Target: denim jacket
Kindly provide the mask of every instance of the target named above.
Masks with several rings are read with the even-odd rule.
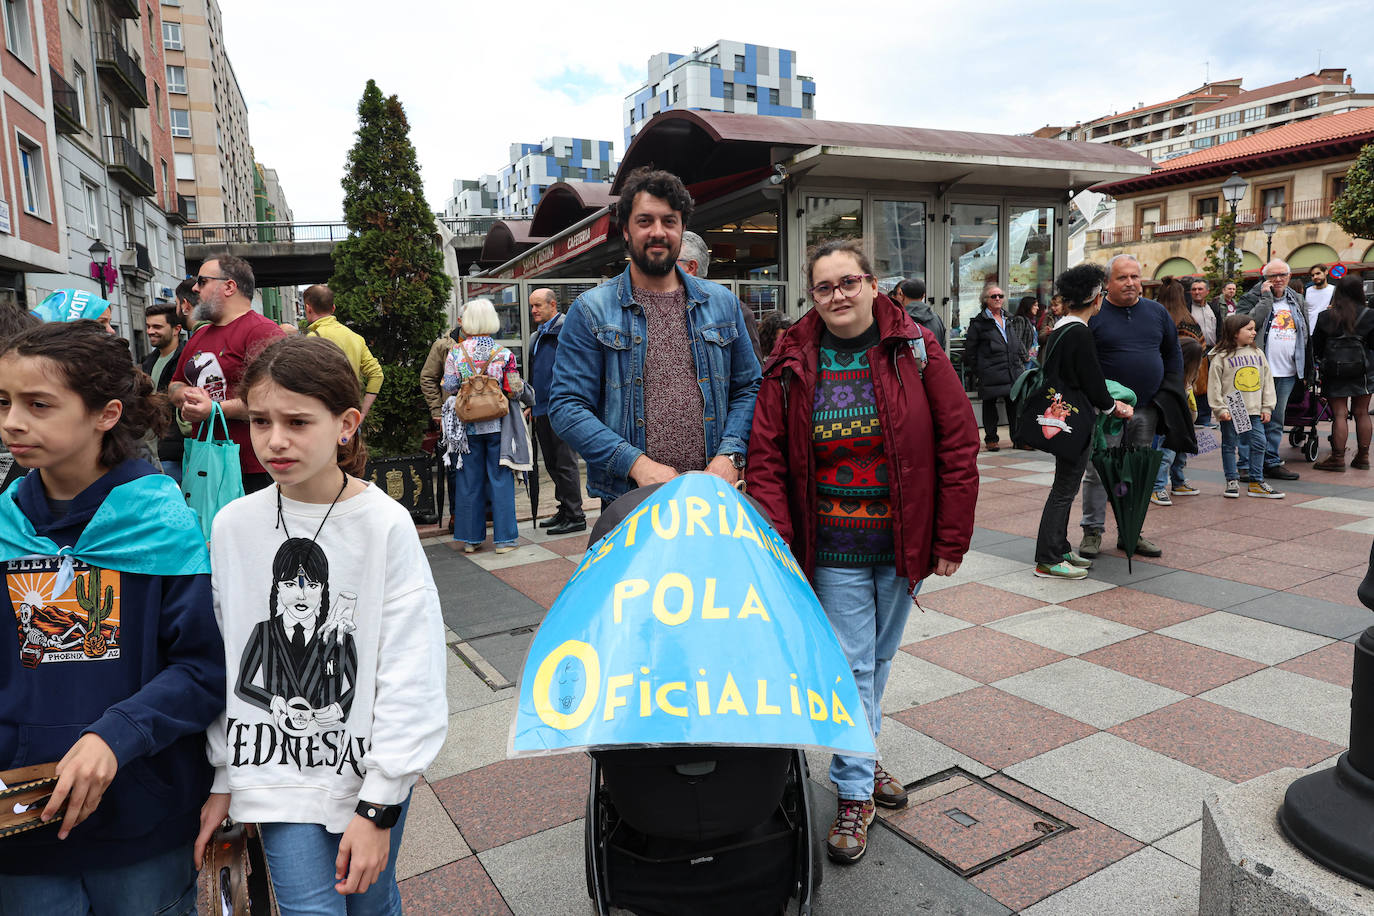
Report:
[[[569,309],[561,332],[549,400],[549,418],[554,431],[587,460],[589,493],[610,500],[633,488],[628,471],[645,449],[643,374],[646,355],[646,319],[642,307],[633,301],[629,267],[623,274],[578,297]],[[704,433],[707,456],[746,453],[761,366],[749,340],[739,300],[721,285],[689,276],[676,268],[686,290],[688,327],[704,405]]]

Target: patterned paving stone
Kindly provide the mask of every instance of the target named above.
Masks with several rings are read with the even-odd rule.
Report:
[[[1225,706],[1264,720],[1344,747],[1348,741],[1350,720],[1350,690],[1285,670],[1268,668],[1202,694],[1201,699]]]
[[[399,883],[404,912],[410,916],[451,916],[458,913],[488,916],[514,916],[477,858],[471,856],[435,870],[408,879]]]
[[[1289,593],[1323,600],[1355,607],[1363,608],[1356,593],[1363,577],[1363,568],[1358,576],[1339,574],[1326,574],[1321,577],[1287,589]]]
[[[1018,911],[1070,885],[1141,848],[1141,844],[1125,835],[1002,774],[998,774],[988,778],[990,783],[1031,804],[1072,824],[1077,829],[1059,835],[972,878],[972,883],[1014,911]]]
[[[954,616],[974,624],[985,624],[1015,614],[1041,607],[1042,603],[1036,599],[989,587],[980,583],[970,583],[937,592],[920,601],[922,605],[945,614]]]
[[[1094,728],[991,687],[982,687],[896,714],[893,718],[994,769],[1001,769],[1092,733]]]
[[[492,570],[494,575],[545,608],[551,608],[558,595],[576,568],[576,564],[568,559],[560,558],[541,560],[520,565]]]
[[[1288,589],[1325,575],[1324,569],[1293,565],[1273,559],[1263,559],[1252,556],[1235,555],[1218,562],[1205,564],[1202,568],[1208,575],[1243,583],[1262,583],[1266,587],[1276,589]],[[1292,553],[1285,555],[1291,560],[1296,558]]]
[[[1199,872],[1157,849],[1146,848],[1127,857],[1024,911],[1025,916],[1081,916],[1086,913],[1128,912],[1133,916],[1191,916],[1198,911]],[[1124,903],[1127,909],[1119,909]]]
[[[1192,696],[1259,670],[1265,666],[1259,663],[1154,633],[1147,633],[1082,655],[1082,659]]]
[[[423,782],[415,787],[407,814],[404,833],[396,867],[397,879],[403,880],[469,856],[471,852],[430,786]]]
[[[1107,728],[1184,698],[1183,694],[1077,658],[1068,659],[995,682],[993,686],[1043,707],[1098,728]]]
[[[1340,752],[1341,747],[1196,698],[1190,698],[1109,729],[1111,733],[1228,780],[1239,783],[1283,767],[1306,767]]]
[[[914,607],[909,614],[901,639],[903,645],[930,639],[956,631],[970,628],[971,624],[961,619],[918,607]]]
[[[1260,587],[1252,584],[1237,582],[1190,571],[1178,571],[1144,581],[1138,586],[1139,590],[1162,596],[1219,609],[1224,609],[1267,594],[1271,589]]]
[[[971,627],[901,647],[904,651],[985,684],[1065,658],[1062,654],[984,627]]]
[[[1201,851],[1202,829],[1200,820],[1158,841],[1152,845],[1195,869],[1201,869]]]
[[[1324,637],[1296,632],[1286,627],[1221,611],[1198,617],[1158,630],[1163,635],[1271,665],[1284,661],[1327,644],[1330,640]]]
[[[1071,580],[1051,579],[1035,577],[1028,569],[985,580],[987,585],[1039,600],[1044,604],[1064,605],[1070,600],[1113,588],[1113,583],[1093,579],[1091,575],[1086,579]]]
[[[1342,641],[1338,641],[1278,665],[1280,669],[1318,679],[1337,686],[1349,689],[1352,683],[1354,644]]]
[[[513,901],[516,916],[587,916],[590,904],[586,891],[584,860],[584,821],[577,820],[480,853],[478,857],[505,899]]]
[[[588,789],[588,760],[583,754],[564,754],[544,757],[507,760],[432,783],[435,792],[473,851],[480,852],[574,820],[584,814]]]
[[[978,682],[905,652],[898,652],[893,658],[882,700],[882,708],[885,713],[893,713],[980,686]]]
[[[1139,629],[1095,616],[1054,605],[1050,605],[999,620],[989,624],[990,628],[1068,655],[1077,655],[1141,634]]]
[[[559,555],[575,560],[579,560],[585,552],[588,545],[587,541],[591,528],[592,520],[589,519],[589,526],[587,531],[570,536],[547,540],[542,542],[541,546]]]

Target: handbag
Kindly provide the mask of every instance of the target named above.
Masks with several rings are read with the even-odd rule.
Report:
[[[465,378],[457,390],[455,408],[459,419],[466,423],[471,423],[501,419],[509,413],[509,402],[501,386],[500,380],[486,375],[485,370],[488,364],[484,364],[480,372],[465,352],[464,360],[472,369],[472,374]]]
[[[227,821],[215,830],[207,846],[205,860],[197,878],[197,913],[218,916],[278,916],[279,911],[260,837],[245,824]]]
[[[45,826],[61,824],[62,820],[59,816],[45,824],[40,818],[58,781],[55,771],[56,761],[0,772],[0,839]],[[16,811],[17,806],[26,810]]]
[[[1067,460],[1078,458],[1088,447],[1096,413],[1084,393],[1057,384],[1042,366],[1033,365],[1016,379],[1010,392],[1016,415],[1012,431],[1013,441]],[[1046,347],[1044,363],[1048,365],[1050,356],[1061,336],[1055,334]]]
[[[196,512],[203,537],[209,541],[213,520],[218,511],[230,502],[244,495],[239,445],[229,437],[227,422],[219,403],[211,403],[211,417],[203,423],[196,437],[186,440],[183,473],[182,489],[188,505]]]

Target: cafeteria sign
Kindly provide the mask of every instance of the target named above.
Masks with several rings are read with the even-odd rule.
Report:
[[[658,745],[744,745],[821,747],[859,756],[875,756],[875,745],[851,670],[820,605],[786,544],[761,514],[735,490],[713,475],[691,472],[660,487],[587,552],[537,632],[525,661],[509,748],[511,756],[557,753],[588,748]]]

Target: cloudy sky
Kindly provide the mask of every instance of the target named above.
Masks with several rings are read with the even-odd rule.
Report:
[[[791,0],[785,3],[648,3],[521,0],[511,3],[425,0],[220,0],[229,53],[248,106],[252,142],[258,161],[277,169],[296,220],[341,219],[340,179],[356,125],[356,105],[369,77],[407,109],[431,208],[442,209],[453,180],[495,172],[507,162],[510,143],[561,135],[614,140],[617,158],[623,154],[621,100],[644,80],[647,58],[659,51],[689,52],[723,38],[794,49],[799,72],[817,80],[816,111],[820,119],[1023,134],[1047,123],[1068,124],[1183,94],[1212,79],[1244,77],[1247,89],[1292,78],[1322,66],[1345,67],[1363,92],[1374,92],[1374,52],[1368,35],[1367,0],[1318,0],[1300,3],[1213,4],[1164,0],[1122,19],[1103,20],[1104,3],[898,0]]]

